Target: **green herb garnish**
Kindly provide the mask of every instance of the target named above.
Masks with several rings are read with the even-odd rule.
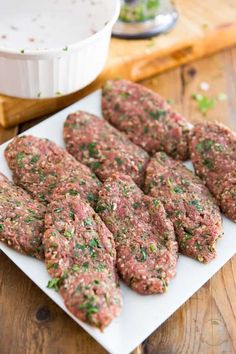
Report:
[[[197,211],[201,212],[202,210],[203,212],[203,209],[198,200],[194,199],[196,200],[192,200],[188,202],[188,204],[195,207]]]
[[[212,160],[210,159],[204,159],[203,163],[205,167],[206,166],[210,171],[214,166],[214,164]]]
[[[147,255],[146,248],[144,247],[140,247],[141,255],[141,260],[142,262],[146,261],[147,257]]]
[[[40,156],[39,155],[35,155],[30,159],[29,163],[30,161],[30,164],[35,164],[40,158]]]
[[[71,196],[76,196],[80,193],[78,191],[71,189],[68,191]]]
[[[210,139],[204,139],[203,141],[197,144],[196,149],[198,152],[203,153],[201,152],[206,152],[210,151],[212,146],[214,143],[214,141]]]
[[[22,168],[23,166],[24,168],[24,164],[23,161],[22,161],[25,156],[25,153],[21,152],[19,152],[18,154],[17,152],[16,159],[18,166]]]
[[[90,191],[87,195],[87,199],[90,203],[95,202],[97,201],[97,197],[91,192]]]
[[[93,247],[101,248],[101,246],[99,240],[96,238],[95,238],[91,240],[90,239],[89,244],[92,248]]]
[[[97,144],[96,142],[92,142],[87,145],[87,146],[89,153],[90,157],[94,157],[98,155],[98,150],[96,148]]]
[[[132,205],[134,209],[137,209],[141,207],[141,203],[139,202],[134,202],[136,203],[132,203],[134,204]]]
[[[216,100],[214,99],[216,98],[210,98],[204,95],[200,94],[194,94],[193,93],[192,98],[197,102],[199,111],[204,115],[206,115],[209,110],[215,107]]]
[[[90,166],[92,170],[96,171],[97,170],[102,167],[100,166],[102,165],[101,162],[97,161],[93,162],[92,162]]]
[[[182,188],[179,186],[175,186],[173,189],[174,193],[179,194],[183,193],[184,192],[183,188]]]
[[[89,218],[85,218],[87,219],[84,219],[83,224],[84,222],[84,226],[92,226],[93,224],[93,220]]]
[[[166,110],[160,110],[162,109],[158,110],[155,112],[149,112],[150,116],[155,120],[159,120],[159,118],[164,117],[166,116],[167,112]]]
[[[123,163],[123,160],[118,157],[116,157],[115,160],[120,167]]]
[[[159,207],[160,205],[160,201],[157,199],[153,199],[153,203],[155,207]]]
[[[54,291],[59,291],[59,286],[60,278],[54,278],[48,282],[47,287],[48,288],[56,290]]]
[[[74,233],[72,231],[68,230],[67,229],[64,233],[64,235],[67,239],[71,239],[74,235]]]

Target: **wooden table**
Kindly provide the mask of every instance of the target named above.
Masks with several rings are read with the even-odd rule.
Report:
[[[25,276],[2,252],[0,262],[0,354],[98,354],[107,353],[92,338],[71,319]],[[188,301],[141,345],[135,350],[135,354],[227,354],[236,353],[236,257],[234,257]],[[228,97],[227,101],[218,102],[215,108],[210,111],[205,118],[209,120],[219,120],[236,130],[236,47],[215,55],[181,67],[144,81],[143,84],[159,92],[168,98],[174,99],[174,106],[192,122],[205,119],[198,110],[196,103],[191,97],[193,93],[200,92],[199,84],[206,81],[210,86],[207,96],[216,96],[220,93],[226,93]],[[38,122],[35,121],[6,130],[0,129],[0,141],[3,142]]]

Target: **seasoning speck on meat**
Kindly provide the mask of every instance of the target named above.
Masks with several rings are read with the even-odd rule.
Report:
[[[189,170],[180,162],[173,160],[164,153],[157,153],[151,160],[147,168],[146,173],[145,189],[150,195],[159,199],[163,204],[168,216],[173,223],[178,241],[181,253],[205,263],[209,262],[216,256],[215,243],[222,233],[221,217],[219,209],[214,199],[202,181]]]
[[[116,255],[114,241],[112,235],[100,218],[89,205],[78,195],[74,195],[68,192],[71,188],[70,184],[64,183],[53,192],[51,203],[48,206],[45,222],[46,231],[44,235],[43,241],[45,249],[45,258],[48,271],[53,278],[48,284],[48,288],[54,288],[60,291],[66,306],[77,318],[101,329],[108,325],[120,312],[122,301],[115,266],[115,259]]]
[[[114,236],[117,255],[117,264],[118,272],[126,283],[133,289],[141,294],[145,294],[162,293],[166,291],[170,279],[175,276],[177,259],[177,244],[172,223],[168,219],[160,200],[146,196],[143,193],[132,180],[131,177],[121,174],[115,174],[106,180],[102,188],[99,192],[99,198],[96,210],[101,216],[103,220]]]
[[[226,127],[221,124],[206,122],[196,124],[190,137],[189,142],[191,158],[196,172],[203,180],[218,202],[223,212],[236,223],[236,134]]]
[[[22,189],[16,186],[11,182],[2,174],[0,172],[0,241],[4,242],[10,247],[21,253],[33,256],[40,259],[43,259],[44,255],[42,243],[42,239],[44,228],[45,207],[40,203],[34,200]]]
[[[189,123],[180,115],[172,110],[171,106],[160,96],[156,93],[140,85],[124,80],[114,80],[107,82],[103,89],[102,103],[102,107],[104,118],[121,131],[125,132],[130,140],[141,147],[148,152],[153,154],[157,151],[163,151],[174,158],[184,160],[188,159],[188,145]]]
[[[104,182],[113,172],[121,172],[130,175],[137,184],[142,184],[143,180],[144,171],[149,158],[147,153],[142,149],[131,142],[125,135],[114,128],[106,121],[86,112],[80,111],[69,115],[64,126],[64,137],[66,144],[67,150],[79,161],[90,167],[97,176]]]
[[[9,166],[13,173],[13,178],[15,183],[23,188],[36,198],[41,202],[47,204],[50,200],[53,190],[61,183],[68,180],[74,183],[74,188],[83,198],[88,200],[92,205],[96,201],[98,190],[101,183],[88,167],[81,164],[72,156],[66,151],[47,139],[43,139],[32,136],[21,136],[14,139],[8,146],[5,151],[5,155]]]

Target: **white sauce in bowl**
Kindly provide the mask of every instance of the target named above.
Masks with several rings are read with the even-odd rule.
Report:
[[[59,49],[67,51],[70,45],[77,43],[87,38],[101,30],[111,18],[114,12],[114,2],[105,0],[20,0],[0,0],[0,50],[13,50],[17,52],[22,53],[29,51],[37,51],[51,49]]]

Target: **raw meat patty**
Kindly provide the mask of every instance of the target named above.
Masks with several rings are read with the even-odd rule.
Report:
[[[117,254],[117,264],[118,272],[127,284],[136,291],[141,294],[145,294],[162,293],[166,291],[170,279],[175,276],[177,259],[177,244],[172,223],[168,220],[164,209],[162,205],[157,199],[146,196],[143,193],[132,180],[131,177],[121,174],[115,174],[106,180],[99,194],[97,209],[103,220],[114,236]]]
[[[93,172],[98,176],[101,181],[105,181],[113,172],[122,172],[131,176],[134,181],[141,186],[143,180],[145,168],[149,159],[148,154],[141,148],[133,144],[125,135],[114,128],[106,121],[86,112],[79,111],[69,115],[64,126],[64,137],[67,149],[77,160],[90,167]]]
[[[157,153],[151,160],[147,168],[146,173],[145,189],[150,195],[159,199],[163,204],[168,216],[173,223],[178,241],[181,253],[205,263],[209,262],[216,256],[215,243],[222,233],[222,224],[220,211],[214,199],[202,181],[189,170],[180,162],[175,161],[164,153]]]
[[[229,218],[236,222],[236,134],[226,127],[220,124],[207,122],[196,124],[190,137],[189,142],[191,157],[196,173],[201,177],[217,200],[221,209],[225,214]]]
[[[21,188],[16,186],[11,182],[0,172],[0,240],[12,248],[24,254],[30,255],[40,259],[44,257],[42,242],[42,238],[44,230],[44,225],[45,207],[37,201],[32,199],[30,195]]]
[[[153,154],[157,151],[164,151],[168,154],[177,159],[186,160],[188,157],[188,145],[189,123],[180,115],[172,110],[172,109],[163,98],[156,93],[140,85],[124,80],[115,80],[107,82],[103,89],[102,103],[103,115],[109,122],[121,131],[125,132],[128,138],[136,144],[140,146],[149,153]]]
[[[88,167],[81,164],[77,161],[65,150],[59,147],[53,142],[47,139],[43,139],[32,136],[21,136],[14,139],[8,146],[5,151],[5,155],[8,162],[9,166],[13,173],[14,182],[29,192],[33,197],[46,204],[50,201],[51,195],[54,189],[62,182],[68,180],[75,183],[75,188],[80,193],[82,197],[93,203],[95,202],[99,187],[101,183]]]
[[[101,329],[108,325],[113,318],[119,314],[122,302],[115,266],[115,259],[116,255],[114,241],[112,235],[100,218],[88,204],[79,195],[72,195],[68,192],[71,188],[71,184],[63,183],[54,192],[45,217],[45,225],[46,231],[44,235],[43,241],[45,249],[45,256],[47,268],[53,279],[49,284],[49,287],[53,287],[60,291],[66,306],[77,318]]]

